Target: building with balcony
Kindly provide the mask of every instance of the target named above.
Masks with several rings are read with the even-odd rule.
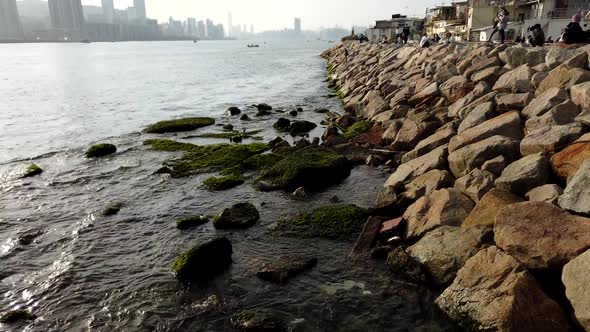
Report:
[[[366,29],[366,36],[371,41],[382,41],[385,37],[389,40],[394,40],[395,36],[395,31],[397,28],[410,27],[410,39],[419,39],[419,36],[423,33],[424,25],[424,19],[420,18],[407,17],[407,16],[399,14],[394,14],[389,20],[378,20],[373,27]],[[354,30],[358,33],[362,33],[362,30],[355,27]]]
[[[467,19],[469,11],[469,1],[462,1],[460,2],[455,2],[447,6],[438,6],[428,10],[425,25],[425,32],[430,36],[436,34],[442,37],[445,33],[450,33],[458,40],[466,40],[468,35],[467,32]]]

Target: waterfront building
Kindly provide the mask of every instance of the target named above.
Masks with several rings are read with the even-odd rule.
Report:
[[[51,20],[51,24],[53,28],[68,31],[80,31],[83,29],[85,20],[81,0],[49,0],[49,9]]]
[[[145,20],[147,17],[146,11],[145,0],[134,0],[135,13],[138,20]]]
[[[115,18],[114,9],[114,5],[113,0],[102,0],[102,11],[105,23],[114,23],[114,16]]]
[[[389,20],[378,20],[373,27],[367,29],[365,28],[367,38],[371,41],[382,41],[385,37],[389,40],[393,40],[395,35],[395,31],[397,28],[410,27],[410,39],[418,39],[423,32],[424,28],[424,18],[414,18],[399,14],[394,14]],[[356,34],[360,34],[364,32],[358,26],[353,28]]]
[[[463,1],[459,2],[455,2],[450,5],[437,6],[429,10],[425,21],[425,28],[426,32],[429,36],[436,34],[442,37],[446,33],[450,33],[454,36],[455,40],[467,40],[468,37],[467,20],[470,8],[468,1]]]
[[[19,41],[24,39],[24,35],[17,7],[16,0],[0,0],[0,41]]]
[[[301,33],[301,19],[299,18],[295,18],[294,21],[294,29],[295,33]]]

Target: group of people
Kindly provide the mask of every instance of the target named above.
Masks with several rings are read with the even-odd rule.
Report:
[[[442,39],[438,34],[434,33],[432,37],[429,37],[425,32],[423,35],[420,41],[419,45],[423,48],[427,48],[431,46],[433,44],[448,44],[455,41],[455,39],[451,33],[447,32],[443,35]]]
[[[407,44],[410,34],[410,27],[406,25],[403,27],[399,26],[396,28],[394,38],[393,43],[400,44]],[[388,43],[389,41],[386,36],[385,38],[384,36],[383,41],[384,43]]]

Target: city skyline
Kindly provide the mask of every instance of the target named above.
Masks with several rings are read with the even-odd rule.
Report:
[[[213,3],[199,3],[187,0],[146,0],[146,15],[161,22],[167,21],[169,17],[184,20],[190,17],[201,19],[209,18],[217,22],[228,22],[228,12],[232,12],[232,20],[234,25],[252,24],[256,26],[257,31],[293,29],[293,17],[302,17],[302,30],[317,30],[321,28],[337,26],[348,28],[354,25],[361,26],[368,26],[377,18],[386,18],[395,13],[400,13],[412,16],[424,16],[426,8],[441,4],[441,0],[400,0],[396,1],[384,0],[365,0],[361,6],[343,6],[342,2],[334,0],[326,0],[319,2],[312,0],[288,1],[266,0],[249,1],[227,0],[220,0]],[[120,9],[134,6],[134,0],[115,0],[115,8]],[[82,0],[84,5],[101,5],[101,0]]]

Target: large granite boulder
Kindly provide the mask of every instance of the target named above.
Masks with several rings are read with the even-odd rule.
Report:
[[[495,97],[498,110],[521,110],[528,105],[533,98],[534,97],[532,93],[519,93],[515,94],[502,94]]]
[[[402,150],[410,150],[416,146],[421,140],[433,134],[440,125],[438,121],[427,120],[421,121],[423,119],[416,119],[408,117],[404,121],[396,136],[395,140],[392,145],[395,149]]]
[[[495,240],[497,246],[520,261],[530,269],[560,269],[568,262],[579,255],[590,247],[590,219],[572,215],[550,203],[536,202],[525,202],[511,205],[503,209],[497,214],[494,228]]]
[[[448,153],[447,149],[447,145],[444,145],[435,149],[429,153],[403,164],[399,166],[396,170],[388,179],[384,185],[386,187],[392,187],[397,188],[401,185],[408,183],[417,177],[433,169],[444,169],[446,166],[446,161]]]
[[[536,187],[546,184],[549,177],[549,172],[550,168],[548,159],[542,154],[533,154],[524,157],[507,166],[500,177],[495,182],[496,187],[503,190],[512,192],[519,195],[524,196],[527,192]]]
[[[586,71],[587,70],[577,68],[571,69],[561,66],[550,72],[548,76],[542,81],[537,89],[535,94],[538,96],[542,94],[549,89],[557,87],[561,89],[568,90],[574,85],[586,82],[590,80],[590,72]]]
[[[461,192],[472,199],[474,202],[478,202],[486,193],[494,187],[494,181],[496,178],[493,174],[487,171],[483,171],[479,169],[475,169],[468,174],[458,179],[455,183],[454,187]]]
[[[538,153],[544,153],[557,152],[568,144],[573,142],[583,135],[584,131],[583,126],[577,123],[573,123],[565,125],[548,127],[541,128],[530,133],[521,140],[520,147],[520,151],[522,155],[526,155]]]
[[[419,142],[411,151],[403,155],[401,162],[404,163],[426,154],[431,151],[437,148],[446,144],[456,135],[456,131],[452,128],[440,128],[443,130],[440,130],[428,137]]]
[[[569,99],[569,94],[565,91],[561,89],[557,88],[551,88],[546,91],[541,95],[532,100],[523,110],[522,113],[527,118],[533,117],[537,117],[541,116],[550,110],[557,105]]]
[[[440,95],[440,91],[437,82],[433,82],[425,88],[423,90],[419,91],[411,97],[408,101],[408,105],[415,105],[426,104],[434,99]]]
[[[491,84],[495,83],[499,77],[508,71],[506,68],[499,66],[490,67],[473,74],[471,77],[472,81],[475,83],[485,82]]]
[[[581,214],[590,215],[590,159],[583,162],[583,163],[574,176],[569,182],[563,194],[559,199],[559,206],[565,209]]]
[[[450,154],[448,158],[449,167],[454,176],[458,178],[467,174],[474,169],[479,168],[487,161],[500,156],[504,156],[508,161],[512,161],[518,158],[519,154],[519,141],[515,139],[502,136],[494,136],[478,142],[468,145],[457,150]]]
[[[507,206],[524,201],[523,199],[509,192],[494,188],[482,197],[468,216],[463,223],[461,227],[483,226],[490,227],[494,226],[496,216],[500,210]]]
[[[556,154],[551,159],[551,163],[554,173],[564,181],[575,175],[582,164],[585,160],[590,159],[590,134],[585,134],[575,142]]]
[[[455,277],[458,270],[461,269],[467,260],[481,250],[483,246],[490,242],[494,238],[491,229],[479,227],[463,228],[448,226],[441,226],[427,234],[415,244],[406,250],[410,255],[424,266],[426,271],[431,277],[434,282],[439,285],[445,285],[451,283]]]
[[[478,82],[474,89],[465,96],[461,98],[449,106],[449,115],[455,117],[456,117],[463,113],[462,109],[469,105],[483,96],[490,93],[492,87],[486,82]],[[493,93],[494,96],[497,93]]]
[[[499,66],[500,66],[500,61],[498,57],[497,56],[493,56],[483,60],[479,61],[467,68],[463,74],[466,78],[473,80],[473,75],[489,68],[495,68]]]
[[[531,79],[535,72],[528,65],[524,64],[502,75],[496,82],[493,88],[495,90],[515,93],[532,92],[535,90]]]
[[[472,87],[467,79],[460,75],[458,75],[451,78],[442,84],[440,86],[440,91],[443,96],[451,103],[466,95]]]
[[[460,226],[474,207],[474,203],[466,196],[454,188],[448,188],[435,191],[427,196],[422,197],[409,207],[404,214],[403,217],[407,222],[406,238],[411,239],[419,238],[428,232],[440,226],[446,225],[451,226]]]
[[[547,53],[545,59],[546,64],[550,70],[555,68],[562,64],[562,63],[576,55],[578,51],[574,49],[570,49],[559,47],[551,47]]]
[[[467,130],[495,117],[496,115],[494,102],[487,102],[482,104],[481,104],[472,110],[463,120],[459,126],[457,132],[460,134]]]
[[[574,103],[584,110],[590,110],[590,82],[583,83],[572,86],[571,91],[571,98]]]
[[[419,176],[405,186],[405,190],[403,196],[412,202],[424,196],[429,195],[433,192],[441,189],[451,187],[455,180],[449,172],[445,170],[434,169]]]
[[[514,111],[505,113],[494,118],[486,121],[472,128],[468,129],[452,138],[449,143],[449,152],[451,153],[463,147],[473,143],[478,142],[490,137],[498,135],[515,139],[522,139],[523,135],[520,115],[518,111]]]
[[[529,191],[526,195],[529,201],[538,202],[545,202],[557,205],[559,197],[563,194],[563,189],[555,184],[549,184],[537,187]]]
[[[576,118],[580,113],[579,109],[571,100],[567,100],[557,105],[543,115],[539,117],[532,117],[527,121],[525,126],[528,133],[539,129],[545,127],[564,125],[574,123]]]
[[[468,260],[458,273],[452,285],[445,290],[435,301],[440,308],[453,320],[466,329],[476,331],[559,331],[568,330],[569,326],[567,317],[556,302],[544,294],[541,288],[534,278],[522,264],[508,254],[493,246],[482,250]]]
[[[565,265],[561,278],[566,289],[566,295],[574,310],[575,316],[577,320],[586,331],[590,331],[590,288],[587,286],[590,285],[590,255],[590,249]]]

